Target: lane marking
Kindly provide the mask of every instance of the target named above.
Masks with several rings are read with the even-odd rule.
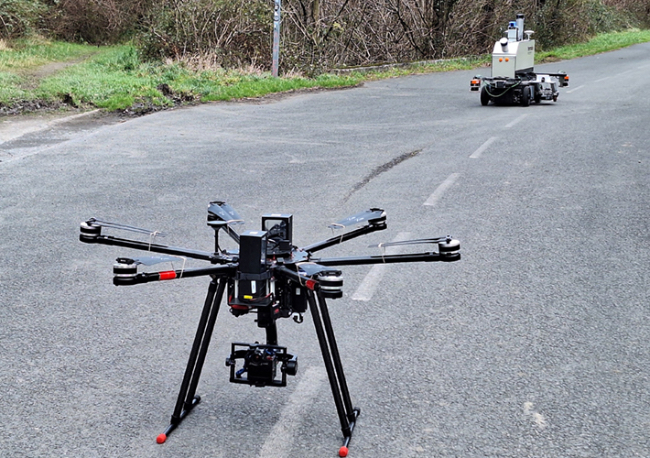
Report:
[[[436,190],[431,195],[423,205],[430,206],[435,206],[438,201],[439,201],[446,191],[448,189],[453,185],[460,175],[459,173],[452,173],[444,182],[440,184]]]
[[[606,77],[593,81],[596,83],[604,81],[613,78],[610,76]]]
[[[644,69],[650,67],[650,64],[645,64],[647,65],[643,65],[636,68],[638,69]]]
[[[361,301],[370,301],[381,281],[387,269],[388,265],[384,264],[377,264],[372,267],[352,296],[352,300]],[[410,232],[400,232],[393,241],[394,242],[409,240]],[[385,254],[398,254],[400,247],[396,246],[385,248]]]
[[[473,159],[479,158],[484,151],[494,142],[499,138],[497,137],[491,137],[473,153],[469,157]]]
[[[584,85],[580,85],[582,86],[579,86],[573,89],[566,92],[568,94],[576,91],[586,86]]]
[[[510,128],[512,127],[522,120],[528,116],[528,114],[523,114],[505,126],[505,128]]]
[[[290,450],[293,444],[296,431],[305,412],[309,409],[312,402],[326,378],[326,373],[321,367],[310,367],[305,371],[301,380],[292,394],[287,405],[283,408],[279,419],[273,427],[260,452],[259,458],[284,458],[290,455]]]

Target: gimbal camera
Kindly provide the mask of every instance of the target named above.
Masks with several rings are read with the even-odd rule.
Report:
[[[232,343],[231,354],[225,359],[230,371],[230,382],[258,386],[286,386],[288,376],[296,375],[298,368],[297,357],[288,353],[286,348],[278,345],[276,320],[291,317],[300,324],[308,308],[312,316],[344,438],[343,446],[339,450],[339,456],[347,456],[349,444],[360,410],[352,405],[326,301],[342,297],[342,272],[334,267],[342,266],[413,262],[456,261],[460,259],[460,243],[449,236],[387,243],[375,246],[430,244],[438,249],[422,253],[321,258],[313,256],[316,252],[359,236],[386,229],[386,213],[382,209],[372,208],[330,225],[333,230],[347,230],[351,225],[357,227],[325,240],[300,248],[295,246],[292,239],[293,217],[289,214],[263,214],[261,230],[238,233],[233,227],[243,222],[234,209],[224,202],[216,201],[209,204],[207,224],[214,229],[215,251],[209,252],[153,243],[157,232],[91,218],[81,223],[80,238],[82,242],[126,247],[164,255],[138,258],[119,257],[114,265],[114,284],[118,286],[209,275],[211,280],[187,366],[170,424],[157,438],[157,443],[164,443],[169,435],[201,400],[196,391],[216,320],[224,294],[232,314],[237,317],[252,313],[257,315],[257,326],[266,330],[266,344]],[[202,259],[213,264],[208,267],[149,272],[140,272],[139,268],[179,258]],[[150,240],[140,241],[103,234],[103,230],[117,229],[147,234]],[[238,249],[230,250],[221,248],[219,238],[221,230],[237,243]]]

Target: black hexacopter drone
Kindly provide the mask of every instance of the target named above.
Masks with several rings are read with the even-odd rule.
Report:
[[[349,444],[360,410],[352,405],[327,306],[326,299],[342,298],[342,273],[333,266],[414,262],[455,261],[460,260],[460,243],[449,236],[387,243],[375,246],[429,244],[436,245],[438,249],[419,253],[329,258],[313,257],[315,252],[365,234],[386,229],[386,215],[383,209],[373,208],[330,225],[332,229],[339,230],[354,226],[358,227],[323,241],[301,248],[294,246],[292,239],[292,214],[263,214],[261,230],[238,233],[232,227],[243,222],[238,214],[226,202],[214,201],[208,206],[208,223],[215,231],[215,252],[209,252],[169,246],[153,243],[156,232],[92,218],[81,224],[81,242],[127,247],[166,255],[137,258],[118,258],[114,268],[114,284],[118,286],[209,275],[211,280],[194,342],[170,424],[157,438],[157,443],[164,443],[169,435],[201,400],[195,394],[223,296],[227,291],[227,303],[233,316],[256,313],[258,327],[266,329],[266,344],[233,343],[226,364],[230,369],[230,382],[258,386],[286,386],[286,378],[297,374],[297,357],[287,352],[287,348],[278,345],[276,319],[292,317],[300,324],[308,306],[311,312],[344,437],[344,444],[339,450],[339,457],[347,456]],[[214,266],[154,272],[138,272],[139,267],[172,260],[176,256],[208,261]],[[149,234],[148,242],[103,235],[102,228],[125,230]],[[222,230],[240,246],[235,250],[221,249],[218,234]]]

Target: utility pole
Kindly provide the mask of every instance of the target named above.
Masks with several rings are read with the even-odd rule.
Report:
[[[273,36],[272,63],[272,77],[278,77],[279,64],[280,44],[280,35],[281,13],[281,0],[275,0],[274,13]]]

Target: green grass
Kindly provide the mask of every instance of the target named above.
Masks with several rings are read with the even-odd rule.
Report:
[[[24,97],[25,91],[21,90],[19,86],[21,80],[20,77],[12,73],[0,71],[0,100],[7,99],[19,99]]]
[[[127,108],[142,100],[147,100],[156,106],[172,105],[170,101],[156,88],[159,79],[155,72],[146,71],[143,65],[133,57],[133,48],[129,46],[103,48],[100,53],[80,64],[71,66],[52,76],[45,78],[35,92],[36,97],[49,101],[60,99],[68,93],[76,105],[85,105],[106,109],[110,111]]]
[[[585,43],[581,43],[564,46],[549,51],[536,53],[536,61],[541,62],[556,60],[567,60],[601,53],[611,51],[633,45],[650,41],[650,30],[642,30],[634,29],[629,31],[600,34],[589,41]]]
[[[85,45],[61,42],[51,42],[41,38],[36,37],[34,38],[17,40],[12,42],[10,46],[4,46],[0,48],[0,71],[25,71],[52,62],[71,60],[95,52],[97,48]]]
[[[473,69],[489,63],[490,55],[411,64],[365,69],[349,69],[332,74],[326,74],[313,78],[297,76],[271,77],[270,73],[219,69],[208,71],[192,71],[180,63],[149,63],[141,61],[135,48],[131,45],[100,47],[38,40],[24,40],[0,47],[0,106],[11,107],[27,101],[38,101],[57,106],[65,99],[82,108],[101,108],[109,111],[122,110],[139,106],[162,108],[181,103],[214,101],[258,97],[273,93],[309,88],[328,88],[353,86],[365,81],[396,77],[418,73]],[[569,59],[609,51],[638,43],[650,41],[650,30],[632,30],[627,32],[602,34],[586,43],[566,46],[537,54],[537,62]],[[52,62],[74,61],[83,55],[86,59],[30,84],[26,76],[40,66]]]

